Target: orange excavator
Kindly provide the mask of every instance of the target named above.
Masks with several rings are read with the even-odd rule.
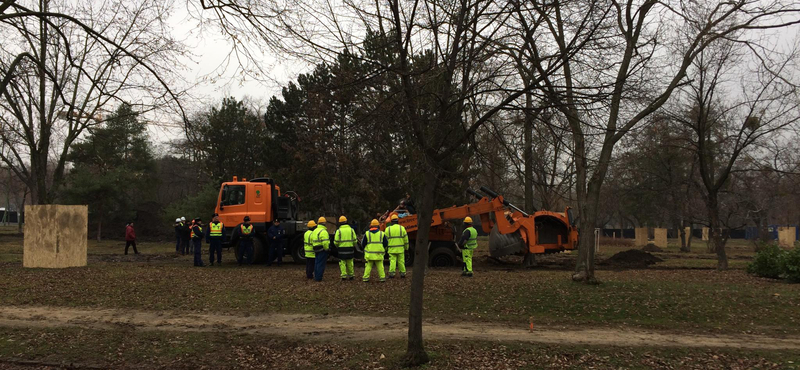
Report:
[[[469,189],[467,193],[478,199],[476,203],[434,210],[429,238],[429,262],[431,266],[441,267],[455,265],[458,251],[454,242],[457,235],[454,220],[458,225],[467,215],[480,222],[472,226],[489,234],[489,253],[494,258],[515,254],[525,256],[524,263],[532,263],[532,255],[557,252],[576,249],[578,242],[578,231],[575,227],[571,209],[567,207],[563,213],[540,210],[530,214],[510,203],[494,191],[482,186],[480,192]],[[418,227],[418,214],[405,215],[393,210],[389,215],[396,213],[400,216],[399,223],[404,226],[409,234],[410,241],[415,240]],[[413,257],[413,252],[409,251],[406,262],[413,263],[408,259]]]

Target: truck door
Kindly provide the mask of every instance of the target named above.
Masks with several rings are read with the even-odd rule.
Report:
[[[246,185],[224,185],[220,197],[220,221],[227,226],[233,226],[237,225],[243,221],[243,217],[247,215],[246,192]]]

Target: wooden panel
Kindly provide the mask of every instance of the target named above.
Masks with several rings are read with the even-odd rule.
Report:
[[[23,266],[33,268],[59,268],[87,266],[88,206],[38,205],[25,207],[26,217],[26,227],[24,238]]]

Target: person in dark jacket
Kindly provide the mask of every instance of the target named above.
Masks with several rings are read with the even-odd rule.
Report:
[[[130,222],[126,225],[125,236],[126,243],[125,248],[125,255],[127,255],[129,247],[132,246],[135,254],[139,254],[136,245],[136,237],[133,222]]]
[[[203,230],[202,221],[200,218],[196,218],[194,221],[191,232],[191,238],[193,243],[194,253],[194,266],[199,267],[205,267],[202,261],[201,250],[201,246],[203,235]]]
[[[277,256],[277,265],[281,267],[284,250],[284,246],[286,233],[284,228],[281,225],[279,220],[275,219],[272,226],[268,229],[267,233],[269,241],[269,253],[268,266],[270,266]]]
[[[223,224],[219,220],[219,216],[215,213],[212,218],[212,222],[208,225],[206,235],[206,240],[209,245],[210,261],[210,265],[214,266],[214,255],[216,251],[218,265],[221,265],[221,261],[222,243],[225,238],[225,229]]]
[[[180,218],[176,218],[174,226],[175,235],[176,239],[176,254],[177,254],[181,253],[182,239],[182,230],[183,224]]]
[[[250,222],[250,216],[245,216],[242,223],[235,228],[235,239],[238,239],[238,243],[239,265],[241,266],[243,262],[247,263],[253,258],[253,239],[255,232],[253,225]]]
[[[182,237],[181,245],[182,243],[181,254],[184,255],[189,252],[191,240],[190,241],[191,231],[190,226],[185,217],[181,217],[181,239]]]

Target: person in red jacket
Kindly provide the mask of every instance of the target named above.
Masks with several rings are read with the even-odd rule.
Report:
[[[125,246],[125,255],[129,254],[128,253],[128,247],[132,246],[135,254],[139,254],[136,245],[136,237],[133,222],[129,222],[126,227],[125,234],[126,245]]]

